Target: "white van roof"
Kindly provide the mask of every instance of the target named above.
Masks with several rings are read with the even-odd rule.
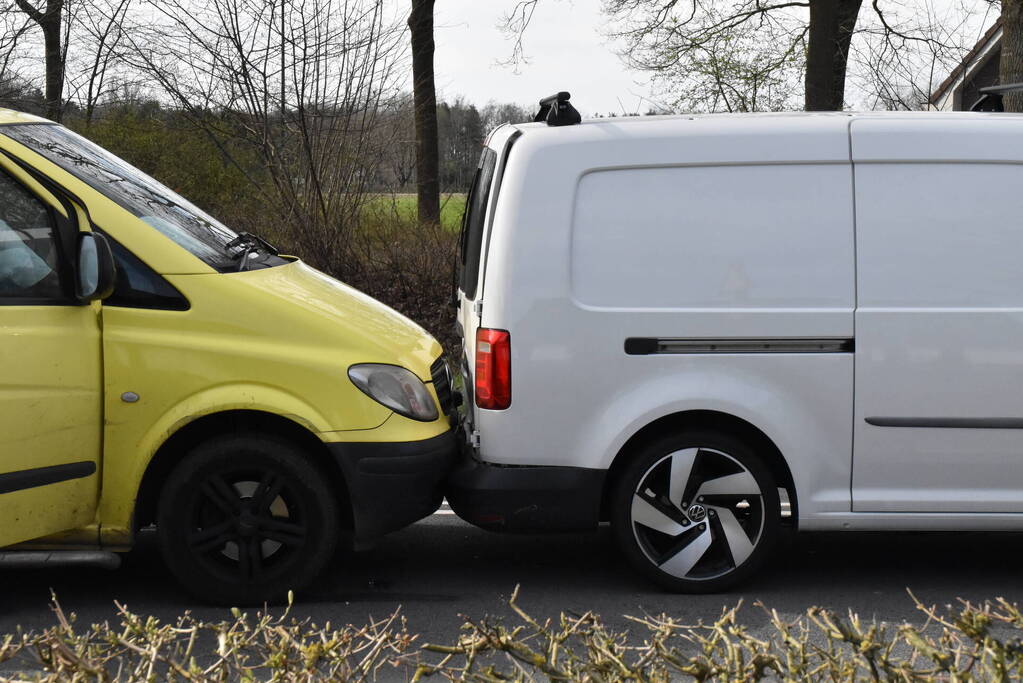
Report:
[[[910,132],[919,121],[928,140],[918,143],[939,146],[941,136],[951,131],[967,134],[967,129],[998,128],[1003,141],[1007,132],[1023,131],[1023,114],[978,112],[922,112],[801,112],[779,113],[677,115],[586,119],[577,125],[550,126],[543,122],[506,125],[494,130],[489,141],[490,148],[501,149],[508,138],[517,133],[522,136],[516,147],[534,153],[560,148],[575,157],[580,168],[600,168],[613,161],[615,165],[671,163],[719,163],[834,162],[850,160],[850,127],[857,121],[870,124],[891,123],[901,132]]]
[[[575,125],[586,127],[597,127],[618,126],[622,124],[659,124],[680,126],[692,121],[713,121],[725,125],[760,125],[768,127],[790,123],[804,123],[808,120],[828,119],[847,122],[862,118],[889,118],[903,120],[921,119],[925,120],[948,119],[971,120],[989,120],[993,118],[1023,118],[1023,113],[1004,113],[957,111],[851,111],[847,112],[767,112],[745,113],[681,114],[588,118]],[[543,122],[513,124],[514,128],[522,131],[539,130],[565,130],[576,126],[552,127]],[[631,132],[642,136],[641,128]]]

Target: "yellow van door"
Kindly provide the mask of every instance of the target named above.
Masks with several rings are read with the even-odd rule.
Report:
[[[101,383],[102,366],[98,304],[81,306],[75,301],[71,261],[77,238],[76,220],[65,218],[69,211],[27,175],[0,156],[0,547],[93,523],[98,496],[102,422]]]

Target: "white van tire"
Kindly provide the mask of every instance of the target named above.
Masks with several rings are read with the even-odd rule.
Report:
[[[336,498],[322,473],[308,459],[303,451],[289,442],[268,434],[217,436],[196,446],[173,470],[163,488],[158,507],[157,530],[165,562],[182,585],[199,598],[212,603],[239,606],[284,601],[289,591],[299,592],[322,571],[337,546],[339,513]]]
[[[779,538],[780,508],[777,486],[770,471],[747,444],[731,435],[707,430],[660,437],[640,448],[614,484],[611,500],[612,529],[619,546],[628,559],[640,572],[669,591],[688,593],[710,593],[722,591],[750,577],[760,568]]]

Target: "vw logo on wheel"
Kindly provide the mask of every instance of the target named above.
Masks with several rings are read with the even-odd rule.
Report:
[[[694,522],[700,522],[706,517],[707,513],[706,508],[700,504],[694,504],[687,510],[687,516]]]

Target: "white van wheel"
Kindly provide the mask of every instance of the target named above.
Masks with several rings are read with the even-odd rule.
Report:
[[[614,494],[613,524],[617,541],[631,562],[642,572],[669,590],[684,592],[717,592],[747,577],[758,568],[777,539],[780,522],[780,506],[776,485],[769,471],[748,446],[730,436],[711,432],[693,433],[662,438],[644,448],[625,471]]]

